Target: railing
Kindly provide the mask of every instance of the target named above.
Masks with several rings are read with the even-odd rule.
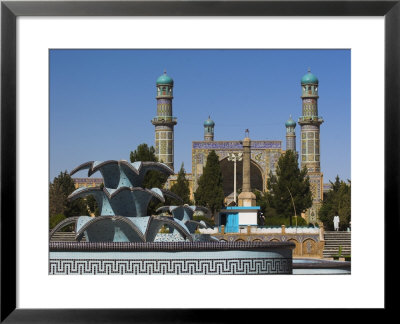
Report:
[[[239,226],[238,234],[247,234],[245,233],[254,234],[295,234],[299,233],[312,234],[316,234],[320,233],[320,228],[316,226],[312,227],[306,226],[302,226],[294,227],[296,226],[288,227],[281,225],[283,226]],[[213,229],[200,229],[200,233],[222,233],[222,226],[218,226]],[[230,232],[226,232],[226,227],[224,232],[230,234]]]
[[[177,122],[177,118],[176,117],[168,116],[157,116],[159,117],[155,117],[151,120],[154,122],[175,122],[175,123]]]
[[[273,233],[278,234],[283,233],[282,228],[281,226],[274,227],[270,226],[272,227],[265,226],[267,227],[255,227],[251,228],[250,232],[253,234],[262,234]]]
[[[295,227],[285,228],[285,232],[289,234],[302,233],[313,234],[317,234],[321,231],[320,230],[319,228],[309,227],[299,227],[297,228]]]
[[[300,118],[299,116],[299,121],[314,121],[323,122],[323,120],[322,116],[301,116]]]
[[[199,229],[199,232],[202,234],[216,234],[220,232],[220,229],[217,227],[213,228],[201,229]]]

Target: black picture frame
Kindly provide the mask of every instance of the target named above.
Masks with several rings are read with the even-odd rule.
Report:
[[[396,249],[393,239],[399,233],[399,178],[399,133],[400,119],[399,114],[400,92],[400,7],[399,0],[391,1],[325,1],[321,0],[311,1],[280,1],[263,0],[259,1],[121,1],[1,1],[1,8],[1,234],[1,296],[1,323],[90,323],[167,322],[181,323],[200,322],[224,322],[235,319],[243,311],[237,310],[217,309],[211,313],[203,310],[187,309],[172,310],[132,309],[16,309],[16,300],[16,176],[16,43],[17,39],[16,20],[18,16],[385,16],[385,22],[385,186],[385,309],[391,309],[393,302],[389,297],[394,291],[398,276],[394,274],[391,265]],[[255,318],[261,315],[262,310],[253,310]],[[182,298],[188,297],[183,291]]]

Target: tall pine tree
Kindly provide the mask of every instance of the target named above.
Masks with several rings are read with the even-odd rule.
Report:
[[[136,150],[130,153],[130,162],[145,161],[158,162],[157,158],[155,154],[155,150],[153,146],[147,147],[149,146],[145,143],[138,145]],[[145,188],[151,189],[152,188],[162,188],[167,180],[168,176],[162,173],[155,170],[151,170],[146,173],[142,186]]]
[[[177,181],[176,183],[172,185],[170,190],[179,196],[183,201],[183,204],[187,204],[191,205],[192,203],[190,200],[190,192],[189,183],[187,179],[186,180],[186,175],[184,167],[184,164],[182,163],[180,170],[178,174]],[[177,203],[181,204],[182,202],[175,202],[173,203]]]
[[[89,215],[86,202],[84,198],[80,198],[72,201],[69,201],[67,198],[75,189],[74,181],[73,180],[66,170],[65,172],[60,172],[59,176],[55,177],[52,183],[49,184],[49,218],[50,216],[49,224],[51,228],[67,217],[76,216]]]
[[[276,176],[271,173],[268,183],[268,199],[271,203],[271,207],[275,209],[278,214],[290,220],[290,225],[292,225],[292,217],[294,214],[293,201],[296,209],[296,214],[299,215],[312,205],[312,195],[310,189],[309,177],[308,177],[306,168],[299,169],[297,161],[296,153],[291,150],[288,150],[279,158],[276,172]]]
[[[196,203],[196,205],[204,206],[210,209],[213,215],[223,206],[224,198],[222,173],[221,170],[218,157],[213,149],[208,155],[206,165],[203,169],[203,173],[199,179],[198,184],[198,188],[194,194]]]
[[[351,182],[346,183],[340,179],[337,175],[334,182],[330,181],[331,185],[331,189],[324,197],[323,203],[319,211],[319,219],[324,225],[325,229],[333,230],[333,216],[338,215],[340,220],[339,225],[341,230],[344,230],[348,227],[350,227],[351,217]]]
[[[87,207],[84,198],[77,199],[73,201],[68,201],[67,198],[75,189],[74,181],[73,180],[66,170],[65,172],[60,172],[59,176],[54,178],[52,183],[50,183],[49,190],[49,205],[50,217],[60,214],[62,214],[66,217],[88,215]]]
[[[157,161],[157,157],[155,155],[155,150],[153,146],[147,147],[149,146],[145,143],[138,145],[137,149],[135,151],[131,151],[130,154],[130,160],[131,162],[142,161]]]

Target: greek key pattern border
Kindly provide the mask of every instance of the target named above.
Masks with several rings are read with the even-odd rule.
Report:
[[[266,259],[256,258],[241,258],[237,259],[153,259],[149,260],[99,259],[85,259],[81,260],[75,259],[50,259],[49,266],[49,275],[121,275],[125,274],[140,275],[254,275],[277,274],[292,274],[292,259],[288,258],[270,258]]]

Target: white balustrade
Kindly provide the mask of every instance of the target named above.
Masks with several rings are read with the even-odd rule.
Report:
[[[214,227],[216,228],[211,228],[203,229],[205,228],[199,229],[199,230],[201,234],[217,234],[218,232],[218,227]]]

